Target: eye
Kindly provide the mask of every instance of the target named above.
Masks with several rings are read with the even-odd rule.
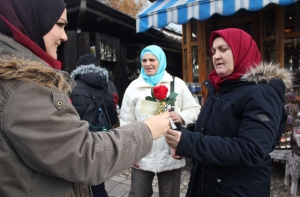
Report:
[[[66,25],[66,23],[57,22],[56,25],[58,25],[60,27],[65,27]]]

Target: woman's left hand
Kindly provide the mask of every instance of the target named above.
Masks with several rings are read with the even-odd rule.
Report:
[[[181,132],[179,131],[173,130],[169,129],[171,130],[168,130],[165,136],[166,141],[170,148],[174,149],[175,150],[176,150],[181,137]]]
[[[183,159],[185,158],[177,155],[176,154],[176,150],[175,150],[171,148],[170,147],[171,154],[174,159],[179,160]]]
[[[181,117],[178,112],[174,111],[171,111],[170,113],[170,117],[173,121],[174,123],[178,123],[182,124],[183,122],[182,118]]]

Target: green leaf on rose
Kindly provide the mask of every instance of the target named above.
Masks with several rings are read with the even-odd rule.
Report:
[[[146,100],[152,101],[156,101],[156,99],[150,96],[146,96],[145,99]]]
[[[176,99],[174,98],[169,98],[167,101],[167,105],[171,105],[171,104],[175,103]]]
[[[175,99],[176,98],[178,94],[174,92],[173,92],[167,97],[171,99],[172,98],[173,99],[174,98]]]

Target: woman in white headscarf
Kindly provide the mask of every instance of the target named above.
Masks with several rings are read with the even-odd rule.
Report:
[[[158,176],[159,190],[160,197],[179,197],[181,169],[185,164],[185,160],[181,159],[175,160],[171,155],[167,144],[164,138],[153,141],[153,146],[151,152],[132,166],[132,170],[131,189],[129,193],[129,197],[151,197],[153,192],[152,187],[152,183],[155,173]],[[141,63],[142,64],[141,73],[138,78],[131,83],[126,90],[123,99],[120,116],[120,122],[121,126],[137,121],[142,121],[149,117],[149,115],[141,114],[139,112],[141,103],[145,98],[147,96],[151,96],[151,87],[159,85],[165,85],[170,91],[170,85],[174,78],[165,70],[167,65],[165,53],[163,51],[159,46],[151,45],[142,50],[140,57]],[[200,106],[196,102],[183,80],[175,77],[174,86],[174,90],[178,95],[174,104],[175,110],[170,112],[170,116],[174,122],[185,126],[190,123],[195,122],[200,111]]]

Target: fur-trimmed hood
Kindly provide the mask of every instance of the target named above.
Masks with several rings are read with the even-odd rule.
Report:
[[[75,83],[65,71],[56,70],[49,66],[49,65],[26,48],[15,41],[9,37],[0,34],[0,80],[17,80],[29,82],[36,82],[37,84],[45,86],[51,88],[56,88],[64,93],[69,94],[75,85]]]
[[[262,62],[261,64],[256,67],[252,67],[241,79],[246,81],[258,83],[265,81],[269,83],[271,79],[281,79],[285,85],[286,89],[288,89],[292,88],[293,82],[293,77],[291,72],[285,69],[281,68],[279,68],[279,64],[270,63]]]
[[[91,64],[89,65],[83,65],[79,66],[74,70],[72,71],[71,76],[74,80],[75,79],[79,76],[84,75],[91,73],[97,73],[102,77],[106,78],[107,83],[108,81],[108,71],[104,68],[97,66],[93,65],[95,64]]]
[[[78,67],[73,71],[72,70],[71,76],[75,81],[79,80],[91,87],[93,87],[99,89],[104,89],[108,88],[108,71],[104,68],[93,65],[95,64],[91,64],[89,65],[82,65]]]

